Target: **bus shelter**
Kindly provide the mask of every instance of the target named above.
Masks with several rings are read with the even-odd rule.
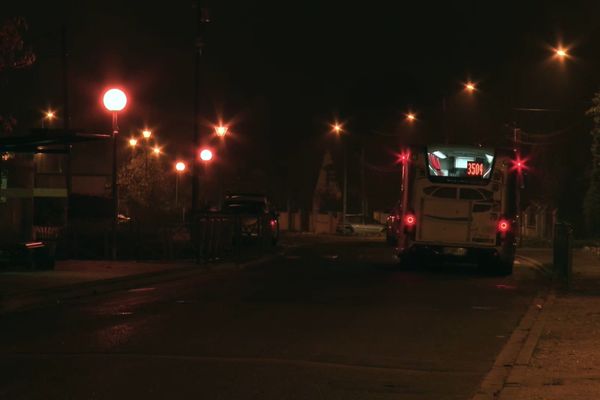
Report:
[[[89,133],[73,130],[47,129],[34,129],[29,134],[0,137],[0,227],[0,266],[20,264],[36,267],[36,253],[43,253],[47,256],[54,256],[50,244],[34,233],[34,213],[36,201],[44,199],[58,199],[62,209],[59,213],[62,227],[66,226],[68,211],[68,198],[70,191],[70,157],[71,147],[77,143],[108,139],[112,135],[99,133]],[[36,179],[36,162],[42,157],[50,157],[61,165],[62,176],[51,181]],[[47,260],[43,260],[45,265],[54,264]]]

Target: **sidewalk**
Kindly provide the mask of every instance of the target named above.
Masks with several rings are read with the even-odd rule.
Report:
[[[549,296],[533,324],[529,329],[518,356],[511,364],[510,371],[500,390],[485,398],[507,400],[588,400],[600,398],[600,257],[588,250],[575,249],[573,255],[573,281],[569,291],[560,290]],[[529,346],[525,342],[531,343],[530,349],[525,348]]]
[[[168,261],[149,261],[143,262],[129,261],[77,260],[57,261],[54,270],[40,271],[10,271],[0,272],[0,315],[6,313],[57,303],[69,299],[126,289],[139,285],[146,285],[171,279],[181,279],[199,273],[203,273],[214,269],[218,270],[239,269],[265,262],[277,256],[274,252],[255,257],[247,257],[237,262],[215,262],[199,265],[191,261],[180,260]]]
[[[162,262],[147,262],[92,260],[68,260],[57,262],[54,270],[38,271],[4,271],[0,273],[0,314],[60,301],[69,298],[77,297],[119,289],[134,282],[151,279],[155,280],[188,272],[199,270],[201,267],[191,262],[180,261]]]

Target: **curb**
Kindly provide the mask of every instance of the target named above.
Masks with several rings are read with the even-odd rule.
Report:
[[[520,258],[527,262],[531,264],[538,270],[542,273],[548,276],[552,276],[553,275],[553,271],[549,264],[544,264],[538,261],[533,258],[517,254],[516,258]]]
[[[30,310],[36,308],[58,304],[66,300],[102,294],[128,289],[134,286],[158,283],[172,281],[206,273],[223,271],[240,270],[256,266],[273,260],[280,256],[280,252],[242,263],[229,262],[223,263],[210,263],[160,271],[129,275],[125,276],[85,282],[64,286],[48,288],[28,293],[4,300],[0,306],[0,316],[14,312]]]
[[[526,341],[520,351],[515,364],[507,378],[502,389],[499,394],[498,400],[513,400],[520,390],[526,378],[526,372],[534,351],[540,339],[548,314],[546,310],[552,306],[556,297],[554,293],[551,293],[546,300],[545,305],[532,327]]]
[[[553,304],[556,295],[552,293],[546,296],[539,294],[534,298],[528,309],[509,339],[498,355],[491,369],[484,378],[477,392],[471,399],[476,400],[508,400],[514,398],[515,392],[520,386],[523,381],[525,371],[540,338],[547,314],[545,310]]]

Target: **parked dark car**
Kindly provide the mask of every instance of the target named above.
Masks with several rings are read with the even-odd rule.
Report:
[[[228,214],[235,214],[241,216],[241,222],[242,236],[250,238],[254,238],[258,237],[260,231],[259,224],[263,223],[268,231],[266,232],[270,235],[273,245],[278,242],[280,233],[279,224],[279,214],[274,210],[266,196],[261,194],[235,193],[233,194],[227,194],[223,202],[222,212]]]

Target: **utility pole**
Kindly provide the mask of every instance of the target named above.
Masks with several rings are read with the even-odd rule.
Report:
[[[365,169],[365,153],[364,142],[361,149],[361,209],[362,219],[363,225],[366,221],[366,214],[367,210],[366,205],[366,192]]]
[[[70,126],[69,90],[68,57],[67,34],[67,28],[64,24],[61,31],[61,53],[63,101],[63,127],[65,132],[69,130]],[[64,159],[65,165],[65,176],[66,198],[64,210],[64,222],[65,228],[68,228],[69,222],[69,217],[70,197],[72,190],[72,160],[71,153],[72,145],[69,144],[64,146],[66,147],[66,154]],[[69,245],[66,249],[70,249]]]
[[[519,228],[520,232],[519,237],[519,246],[522,246],[523,226],[524,221],[522,221],[520,198],[521,196],[521,190],[523,187],[523,179],[521,170],[517,169],[516,173],[517,175],[515,181],[515,193],[516,209],[517,217],[519,221]],[[513,132],[513,150],[515,158],[519,163],[521,159],[520,144],[520,131],[515,121]]]
[[[195,52],[194,71],[194,110],[193,134],[192,177],[192,202],[191,209],[193,218],[197,215],[199,191],[199,183],[200,167],[198,161],[198,151],[200,147],[199,116],[199,107],[200,61],[204,45],[204,25],[209,22],[207,11],[201,5],[199,0],[194,3],[196,10],[196,32],[194,52]]]
[[[442,132],[444,137],[445,143],[445,144],[449,144],[449,139],[447,125],[446,117],[447,111],[446,96],[444,95],[442,99]]]
[[[343,158],[344,169],[343,174],[343,197],[342,222],[345,226],[347,218],[346,219],[347,209],[347,153],[347,142],[342,136]]]

